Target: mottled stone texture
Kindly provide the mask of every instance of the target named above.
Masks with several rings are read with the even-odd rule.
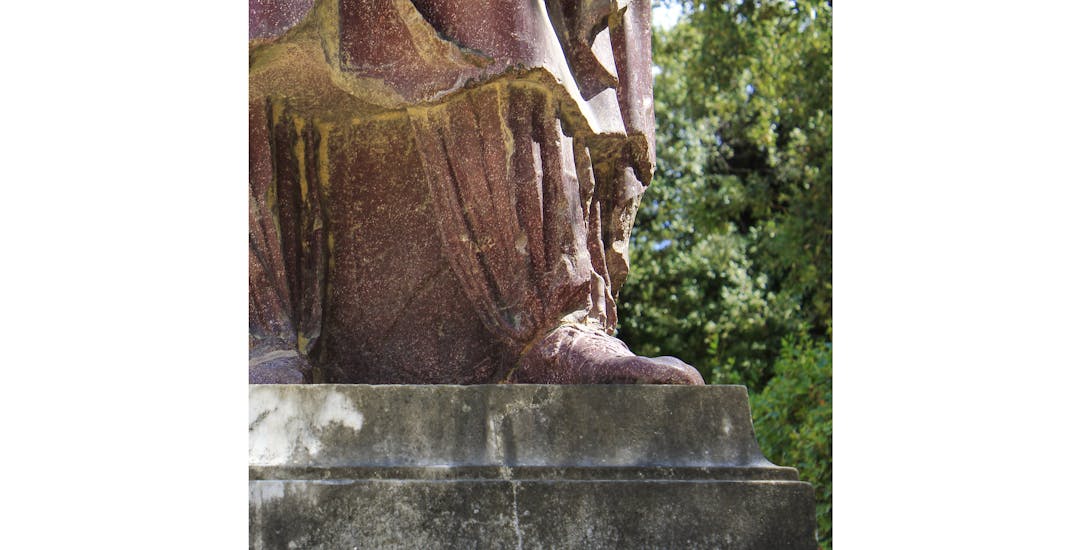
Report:
[[[641,194],[650,181],[655,163],[648,1],[398,0],[252,0],[250,12],[250,381],[254,383],[489,383],[493,382],[702,384],[698,371],[677,359],[637,357],[614,337],[617,294],[628,273],[627,241]]]
[[[745,388],[733,386],[685,387],[659,386],[563,386],[523,384],[459,386],[283,385],[250,387],[250,546],[262,548],[650,548],[815,549],[813,492],[809,484],[798,481],[795,469],[776,466],[763,459],[754,437]]]

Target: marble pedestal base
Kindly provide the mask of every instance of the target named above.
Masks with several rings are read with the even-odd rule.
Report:
[[[811,485],[799,481],[795,469],[776,466],[763,459],[753,435],[746,390],[738,386],[557,386],[535,385],[467,386],[267,385],[250,387],[250,547],[256,548],[645,548],[815,549],[814,499]]]

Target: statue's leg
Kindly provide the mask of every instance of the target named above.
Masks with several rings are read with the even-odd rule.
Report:
[[[574,150],[583,191],[583,203],[588,204],[587,229],[588,247],[593,269],[588,315],[584,324],[564,324],[546,334],[526,350],[509,380],[516,383],[632,383],[701,385],[705,382],[697,369],[672,356],[652,358],[635,355],[624,342],[613,336],[617,318],[614,296],[625,281],[629,269],[627,251],[629,232],[644,187],[622,157],[594,164],[587,148],[577,143]]]
[[[319,349],[312,360],[318,372],[325,373],[328,383],[471,384],[490,382],[501,365],[508,362],[505,344],[487,331],[446,257],[435,220],[441,216],[428,189],[422,160],[413,142],[411,120],[402,112],[368,118],[340,119],[332,123],[315,123],[327,148],[311,161],[324,168],[327,183],[327,224],[332,262],[328,270]],[[467,156],[466,145],[458,144],[457,156]]]
[[[310,367],[307,360],[298,353],[296,333],[290,314],[290,297],[286,281],[280,234],[274,216],[273,164],[271,159],[267,105],[259,100],[249,104],[249,362],[249,383],[303,383],[310,375]]]
[[[511,81],[485,85],[443,105],[412,112],[415,134],[433,200],[444,253],[476,314],[516,360],[498,371],[493,381],[561,383],[655,383],[702,384],[702,379],[695,369],[673,358],[650,359],[636,356],[613,335],[615,312],[607,261],[601,208],[621,202],[635,202],[639,193],[613,201],[608,183],[597,193],[593,168],[597,163],[560,117],[556,99],[533,85]],[[614,171],[605,166],[600,172],[608,175]]]

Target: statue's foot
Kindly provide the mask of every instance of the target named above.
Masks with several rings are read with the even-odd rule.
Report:
[[[301,384],[306,382],[307,375],[312,369],[305,358],[300,356],[296,350],[279,350],[266,353],[249,359],[249,384]]]
[[[658,384],[703,385],[704,381],[698,370],[674,357],[647,358],[633,354],[623,342],[600,331],[573,326],[560,326],[538,342],[524,355],[508,381],[514,383],[593,384]]]

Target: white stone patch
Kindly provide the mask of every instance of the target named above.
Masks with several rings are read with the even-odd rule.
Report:
[[[281,465],[287,463],[292,454],[298,435],[295,431],[302,423],[296,401],[287,397],[272,387],[252,389],[249,393],[249,461],[251,465]]]
[[[725,415],[722,420],[722,431],[725,436],[730,436],[733,428],[732,422],[729,416]]]
[[[363,415],[346,396],[338,392],[332,392],[327,395],[322,407],[316,419],[316,425],[322,429],[333,423],[337,423],[357,431],[362,429],[364,421]]]
[[[309,429],[303,429],[298,440],[299,443],[298,448],[303,447],[304,451],[309,457],[314,458],[320,453],[322,446],[321,442]]]
[[[276,387],[253,388],[249,395],[249,464],[255,466],[276,466],[285,465],[296,460],[307,460],[318,455],[322,449],[322,431],[334,425],[339,425],[358,432],[364,425],[364,416],[344,394],[331,391],[321,400],[303,399],[306,394],[281,391]]]
[[[250,482],[250,501],[257,505],[284,498],[284,485],[281,481],[265,480]]]

